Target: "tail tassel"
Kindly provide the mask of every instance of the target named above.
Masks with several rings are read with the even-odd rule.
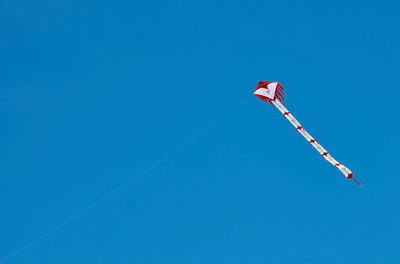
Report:
[[[351,179],[357,184],[361,187],[363,187],[363,185],[356,180],[353,176],[357,176],[358,177],[356,174],[352,173],[347,177],[350,179]]]

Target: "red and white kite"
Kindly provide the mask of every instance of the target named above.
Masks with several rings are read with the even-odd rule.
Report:
[[[297,130],[300,134],[304,136],[309,143],[321,154],[323,158],[329,162],[341,171],[345,175],[347,179],[353,179],[358,185],[362,187],[360,183],[354,179],[355,174],[352,171],[342,164],[338,162],[307,132],[288,110],[280,103],[284,101],[286,94],[284,90],[281,85],[277,82],[264,82],[260,81],[254,93],[258,97],[262,100],[276,106],[284,116]]]

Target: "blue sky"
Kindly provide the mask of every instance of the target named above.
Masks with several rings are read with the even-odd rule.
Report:
[[[399,263],[400,212],[399,193],[400,177],[398,165],[400,142],[398,66],[400,38],[397,1],[105,1],[15,1],[0,1],[0,178],[0,261],[71,216],[159,159],[244,100],[250,100],[189,145],[136,181],[69,224],[14,257],[9,263],[294,263]],[[339,171],[323,160],[278,112],[251,95],[259,80],[281,81],[288,94],[287,106],[311,134],[337,159],[358,174],[365,188],[349,183]]]

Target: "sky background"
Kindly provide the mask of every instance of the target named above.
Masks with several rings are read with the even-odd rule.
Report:
[[[142,264],[179,263],[400,263],[400,176],[399,172],[400,124],[398,103],[399,91],[399,1],[216,1],[212,0],[180,1],[42,1],[0,0],[0,261],[85,207],[156,161],[245,100],[234,112],[193,142],[139,179],[72,222],[14,257],[8,263],[77,263],[138,263]],[[288,94],[286,106],[310,133],[337,159],[359,175],[364,189],[349,181],[314,150],[276,110],[261,102],[252,94],[259,80],[281,82]]]

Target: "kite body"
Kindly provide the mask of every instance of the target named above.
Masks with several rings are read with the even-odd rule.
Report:
[[[301,125],[287,109],[283,106],[282,102],[284,101],[286,94],[284,90],[281,85],[277,82],[264,82],[260,81],[254,93],[258,97],[262,100],[267,102],[275,106],[283,115],[296,129],[322,156],[325,160],[329,162],[337,168],[349,179],[353,179],[358,185],[362,186],[359,182],[354,179],[355,174],[352,171],[342,164],[338,162],[316,141]]]

